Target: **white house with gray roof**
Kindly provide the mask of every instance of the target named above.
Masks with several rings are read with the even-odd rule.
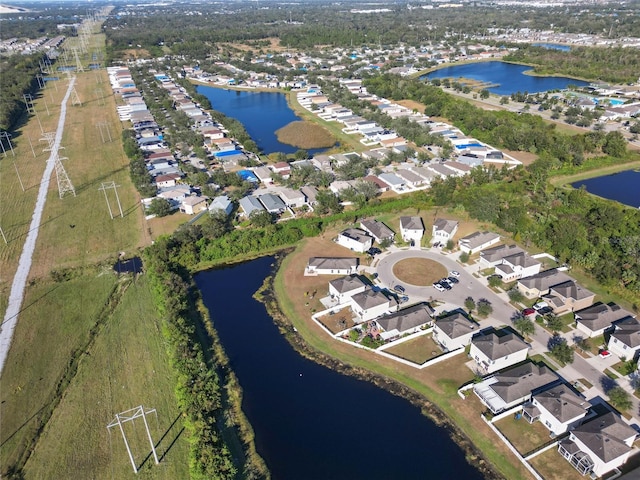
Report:
[[[489,268],[494,267],[500,264],[504,258],[525,252],[521,248],[514,244],[515,245],[501,245],[481,251],[479,263],[484,268]]]
[[[259,196],[258,198],[265,208],[269,213],[280,214],[286,210],[286,206],[280,197],[273,194],[268,193]]]
[[[505,282],[511,282],[515,280],[537,274],[540,271],[541,263],[532,257],[526,252],[519,252],[502,258],[500,262],[495,267],[495,273],[502,276],[502,280]]]
[[[337,300],[339,304],[343,304],[349,301],[353,295],[363,292],[367,286],[359,276],[355,274],[342,277],[329,281],[329,294],[333,299]]]
[[[413,171],[406,169],[399,169],[394,173],[405,181],[407,186],[414,188],[419,188],[429,184],[428,183],[427,180]]]
[[[487,231],[481,232],[477,231],[458,240],[458,244],[461,251],[471,255],[476,253],[500,242],[501,238],[499,234]]]
[[[406,188],[406,181],[396,175],[392,173],[385,172],[377,176],[384,182],[389,185],[394,192],[399,193],[404,192]]]
[[[306,204],[312,207],[317,203],[317,196],[318,190],[313,186],[303,186],[300,190],[304,195]]]
[[[637,353],[640,348],[640,322],[634,318],[629,317],[620,321],[615,324],[615,329],[611,335],[607,346],[608,350],[620,358],[624,358],[628,360],[635,359]]]
[[[279,193],[279,197],[283,200],[287,207],[296,208],[300,207],[306,203],[306,198],[304,194],[300,190],[296,190],[289,188],[283,188]]]
[[[359,259],[356,257],[310,257],[307,265],[305,269],[305,275],[313,276],[318,275],[349,275],[357,273],[357,269],[359,264]]]
[[[336,239],[336,243],[349,249],[361,253],[367,251],[373,245],[373,237],[369,236],[366,231],[355,228],[348,228],[338,234]]]
[[[558,376],[550,369],[544,365],[538,366],[530,361],[522,365],[497,373],[474,385],[473,390],[483,404],[496,414],[530,400],[532,396],[532,392],[536,393],[558,380]]]
[[[486,374],[495,372],[511,366],[526,360],[528,353],[529,345],[513,333],[499,332],[502,333],[499,337],[494,331],[488,334],[481,334],[471,339],[471,346],[469,354],[474,360],[479,369]]]
[[[549,293],[551,287],[558,284],[571,280],[571,278],[563,271],[556,269],[550,269],[526,278],[522,278],[518,280],[517,285],[518,290],[528,298],[537,298]]]
[[[248,196],[240,199],[239,204],[245,216],[248,217],[255,211],[260,212],[266,210],[262,204],[257,197],[253,196]]]
[[[416,245],[420,245],[423,236],[425,231],[425,228],[421,217],[417,216],[402,216],[400,219],[400,231],[403,241],[407,242],[414,241]]]
[[[355,316],[354,321],[359,323],[371,320],[393,311],[397,310],[397,302],[393,299],[388,298],[384,293],[378,290],[368,289],[356,294],[351,297],[351,307]]]
[[[596,477],[600,477],[625,464],[634,451],[633,444],[638,433],[614,413],[610,412],[586,422],[572,430],[569,437],[559,442],[558,451],[581,475],[591,474]]]
[[[375,219],[368,219],[361,221],[360,226],[363,230],[367,232],[370,236],[374,238],[376,242],[381,243],[387,241],[393,242],[395,234],[388,226],[381,222]]]
[[[606,304],[598,302],[590,306],[581,310],[574,312],[577,329],[585,334],[589,338],[601,335],[615,323],[624,319],[635,317],[632,313],[622,308],[613,302]]]
[[[380,335],[383,340],[389,340],[397,338],[403,335],[417,332],[424,327],[432,326],[433,322],[433,309],[428,303],[421,303],[375,319],[378,325],[383,331]]]
[[[433,244],[437,242],[440,242],[446,245],[448,241],[452,240],[458,229],[458,222],[454,220],[448,220],[440,218],[433,223],[432,229],[432,234],[431,243]]]
[[[233,204],[229,198],[229,197],[225,195],[220,195],[222,196],[215,197],[209,206],[209,213],[213,214],[221,212],[228,216],[233,210]]]
[[[555,436],[560,435],[582,422],[588,412],[591,405],[587,400],[579,396],[575,393],[565,384],[561,384],[543,391],[533,396],[531,402],[524,405],[523,410],[523,415],[525,419],[531,423],[538,420]]]
[[[463,348],[470,344],[472,337],[480,332],[478,324],[470,320],[465,316],[459,312],[454,312],[443,318],[438,319],[435,323],[432,335],[432,338],[447,351],[451,351]]]

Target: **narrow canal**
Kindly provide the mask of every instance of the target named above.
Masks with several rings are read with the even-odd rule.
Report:
[[[199,273],[195,278],[225,350],[244,392],[243,409],[254,429],[257,449],[266,462],[275,480],[404,479],[482,479],[480,472],[466,462],[464,453],[450,438],[445,430],[437,426],[406,400],[395,396],[369,383],[346,376],[301,357],[281,335],[262,304],[251,297],[271,272],[274,257],[264,257],[243,264]]]

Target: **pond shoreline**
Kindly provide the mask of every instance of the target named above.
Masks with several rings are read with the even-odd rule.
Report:
[[[299,355],[321,365],[345,375],[369,382],[382,389],[396,396],[401,397],[420,409],[421,413],[430,419],[434,424],[445,429],[454,443],[462,449],[469,464],[478,470],[488,480],[503,478],[493,467],[483,454],[473,443],[441,409],[427,398],[398,381],[363,368],[353,366],[312,347],[304,339],[297,331],[292,323],[282,311],[275,293],[274,282],[277,273],[286,255],[293,253],[290,249],[275,256],[276,263],[272,274],[265,279],[262,286],[254,295],[255,299],[264,304],[267,312],[285,339]]]

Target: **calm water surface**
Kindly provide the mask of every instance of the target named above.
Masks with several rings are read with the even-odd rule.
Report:
[[[509,95],[516,92],[536,93],[550,90],[565,89],[570,84],[581,86],[588,85],[588,82],[564,77],[540,77],[523,74],[524,71],[532,70],[533,67],[496,61],[490,61],[451,66],[436,70],[425,75],[420,78],[457,78],[462,77],[498,85],[489,88],[490,92],[500,95]]]
[[[275,131],[292,122],[300,119],[289,106],[283,93],[272,92],[240,91],[197,85],[197,91],[205,96],[210,100],[212,108],[240,121],[261,150],[266,154],[276,152],[295,153],[299,148],[278,141]],[[318,153],[324,149],[309,149],[309,153]]]
[[[274,480],[339,480],[482,479],[481,474],[466,462],[464,453],[449,437],[446,431],[432,423],[408,402],[369,383],[345,376],[301,357],[283,338],[261,304],[253,299],[252,295],[271,272],[273,257],[265,257],[228,268],[199,273],[195,278],[234,370],[244,391],[243,408],[255,431],[255,439],[258,452],[265,459]]]
[[[640,171],[629,170],[618,173],[580,181],[572,184],[573,188],[579,188],[584,185],[587,191],[598,196],[619,202],[632,207],[640,208]]]

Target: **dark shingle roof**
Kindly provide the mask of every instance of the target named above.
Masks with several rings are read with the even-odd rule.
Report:
[[[624,441],[636,435],[636,431],[624,422],[616,415],[610,412],[587,422],[573,430],[572,434],[584,444],[594,454],[604,462],[609,462],[629,452],[631,449]]]
[[[310,257],[308,263],[309,266],[312,266],[318,269],[332,269],[334,270],[358,267],[359,259],[355,257]]]
[[[605,304],[598,302],[582,310],[575,312],[576,321],[584,325],[593,331],[594,331],[609,327],[612,323],[628,317],[634,317],[631,313],[623,309],[614,303]]]
[[[616,324],[616,328],[611,337],[617,339],[624,344],[633,348],[640,346],[640,322],[636,319],[630,317],[624,320],[623,320]]]
[[[539,366],[529,362],[495,375],[497,382],[491,385],[491,389],[503,399],[507,403],[524,397],[533,391],[558,380],[558,378],[547,366]]]
[[[353,274],[355,275],[351,275],[332,280],[329,282],[337,292],[342,293],[348,292],[362,287],[366,285],[365,284],[358,275]]]
[[[352,296],[352,300],[361,308],[365,310],[385,304],[389,304],[389,299],[380,291],[376,291],[369,289],[362,292],[358,293]]]
[[[576,418],[587,412],[591,404],[577,395],[565,385],[562,384],[555,387],[535,395],[534,399],[558,420],[563,423]]]
[[[459,312],[457,312],[437,320],[436,324],[440,330],[452,339],[462,336],[469,333],[478,331],[478,325],[470,320]]]
[[[438,219],[434,222],[434,225],[438,231],[444,231],[448,234],[451,234],[458,224],[458,222],[454,220]]]
[[[496,360],[505,356],[530,348],[527,344],[513,333],[509,333],[505,335],[499,336],[492,332],[487,335],[481,335],[471,340],[473,345],[474,345],[491,360]]]
[[[378,318],[377,323],[387,332],[395,329],[402,333],[402,332],[433,321],[430,312],[432,308],[428,305],[423,303],[406,308],[390,315]]]
[[[400,218],[400,224],[403,229],[408,230],[420,230],[424,231],[424,226],[421,217],[417,216],[404,216]]]
[[[572,279],[565,273],[556,269],[550,269],[545,271],[544,271],[526,278],[521,279],[517,282],[519,283],[528,289],[534,288],[542,292],[548,291],[550,287]]]

